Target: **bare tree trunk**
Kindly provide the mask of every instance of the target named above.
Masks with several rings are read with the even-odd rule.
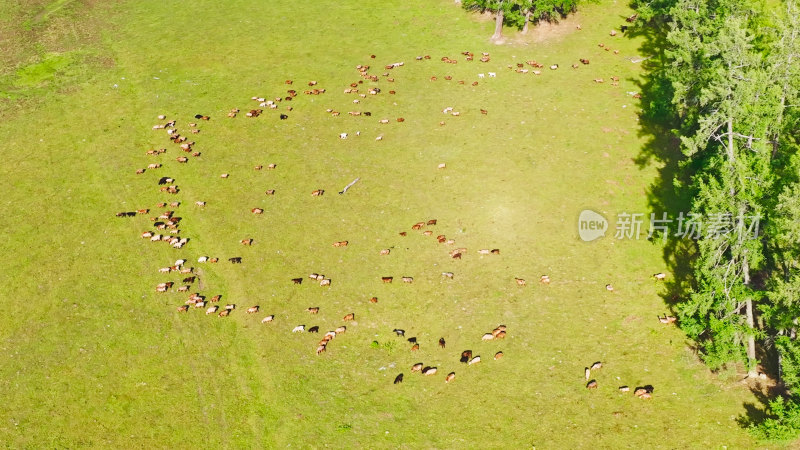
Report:
[[[522,31],[520,32],[523,34],[527,34],[529,28],[529,24],[531,15],[532,14],[530,9],[527,9],[525,13],[525,20]]]
[[[727,149],[727,153],[729,161],[732,168],[735,158],[734,153],[734,149],[733,124],[733,120],[730,116],[727,122],[727,130],[728,130],[727,134],[728,138]],[[733,187],[731,187],[731,194],[733,194]]]
[[[752,298],[748,297],[745,301],[746,315],[746,322],[748,329],[746,340],[747,342],[746,354],[747,354],[748,377],[753,377],[757,376],[756,361],[755,338],[755,329]],[[731,170],[736,170],[733,168],[735,161],[735,149],[733,135],[733,118],[729,117],[727,123],[728,138],[727,147],[727,154]],[[745,286],[749,286],[750,280],[749,266],[747,254],[743,254],[742,269],[743,282]],[[740,204],[739,211],[739,217],[740,225],[737,229],[742,230],[744,229],[742,221],[744,220],[745,206]],[[736,194],[731,186],[730,193],[732,197]]]
[[[745,302],[746,314],[746,322],[748,329],[746,354],[747,354],[748,377],[753,378],[758,375],[756,361],[755,336],[755,329],[752,298],[748,297]],[[745,285],[748,286],[750,282],[749,266],[746,255],[745,257],[742,270]]]
[[[755,345],[753,308],[752,299],[749,297],[746,301],[746,317],[748,328],[752,331],[748,334],[747,341],[748,373],[749,378],[757,376],[756,352]]]
[[[494,33],[491,38],[491,40],[496,41],[502,39],[502,27],[504,18],[503,5],[502,0],[498,5],[496,14],[495,29]]]

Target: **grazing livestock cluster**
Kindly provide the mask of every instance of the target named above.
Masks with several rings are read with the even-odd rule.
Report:
[[[341,91],[359,107],[345,115],[333,108],[324,109],[335,120],[346,122],[346,129],[338,133],[339,140],[351,139],[342,145],[358,139],[362,134],[354,124],[361,120],[371,120],[372,112],[367,109],[371,99],[389,95],[396,95],[397,91],[388,89],[381,83],[395,83],[399,78],[404,62],[397,62],[383,66],[384,73],[380,75],[373,73],[369,65],[356,65],[358,79],[350,83]],[[166,242],[178,251],[191,241],[181,234],[182,219],[176,212],[182,201],[194,201],[194,214],[210,214],[215,205],[204,200],[184,199],[184,194],[173,177],[163,176],[157,179],[160,194],[181,200],[170,201],[166,198],[153,209],[161,211],[150,218],[150,225],[140,236],[153,242]],[[212,295],[206,302],[207,295],[200,293],[213,287],[204,283],[205,274],[186,264],[187,260],[179,259],[174,264],[160,268],[158,273],[166,275],[177,273],[181,276],[158,283],[155,290],[160,294],[166,294],[172,291],[184,292],[197,289],[176,310],[187,314],[193,304],[196,309],[205,309],[205,316],[230,317],[236,309],[236,303],[229,303],[220,311],[221,294]],[[135,173],[147,179],[147,170],[164,171],[174,161],[187,166],[180,171],[190,170],[198,159],[203,158],[197,144],[187,138],[186,134],[198,135],[201,130],[196,122],[184,124],[177,119],[167,120],[167,116],[161,115],[157,118],[162,122],[153,126],[153,130],[165,130],[167,139],[174,145],[168,148],[146,150],[146,156],[158,158],[167,153],[174,152],[179,156],[148,164],[145,168],[137,169]],[[400,241],[409,237],[409,233],[420,236],[441,254],[441,262],[454,265],[468,264],[470,259],[489,261],[500,257],[500,249],[489,246],[468,252],[467,247],[456,247],[456,240],[439,231],[441,227],[437,219],[427,219],[411,224],[410,230],[401,230],[394,239]],[[308,101],[313,97],[324,102],[330,97],[337,94],[326,94],[326,89],[317,87],[318,81],[309,81],[307,86],[315,88],[303,91],[304,96],[298,96],[296,89],[289,89],[279,95],[251,97],[252,107],[243,106],[247,119],[238,119],[240,108],[230,109],[224,122],[267,120],[271,117],[278,120],[290,120],[295,107],[287,105],[293,102]],[[328,313],[351,326],[354,342],[359,342],[357,317],[368,317],[374,309],[354,312],[338,311],[334,308],[314,306],[302,310],[286,305],[286,311],[268,311],[282,314],[270,314],[260,320],[263,325],[277,323],[268,327],[274,330],[283,330],[287,335],[291,332],[300,340],[308,333],[319,333],[320,325],[306,326],[305,323],[293,326],[283,320],[288,317],[291,321],[305,312],[321,322]],[[507,337],[506,325],[499,325],[489,332],[484,333],[478,343],[479,330],[467,330],[477,345],[486,346],[483,350],[494,356],[491,360],[497,361],[504,357],[504,352],[495,347]],[[352,240],[340,240],[329,244],[338,250],[325,251],[376,253],[391,261],[395,254],[391,251],[400,246],[399,241],[387,248],[368,248],[354,236]],[[442,361],[455,365],[456,358],[469,367],[482,362],[481,356],[469,349],[449,356],[445,336],[438,338],[439,351],[444,355]],[[523,63],[508,64],[507,68],[518,74],[542,75],[541,69],[547,66],[552,70],[557,70],[560,65],[539,63],[533,59]],[[326,333],[313,347],[317,356],[326,353],[331,342],[348,331],[346,326],[342,325]],[[382,284],[391,284],[397,275],[405,285],[414,285],[416,275],[422,280],[430,279],[429,273],[409,274],[381,274],[375,272],[373,281],[380,277]],[[235,255],[195,256],[198,263],[212,270],[212,266],[204,265],[217,263],[221,257],[237,267],[245,264],[246,258]],[[376,120],[388,131],[377,136],[375,140],[382,141],[394,127],[403,127],[407,118],[387,115]],[[245,208],[241,213],[249,220],[258,221],[271,216],[268,207],[248,204],[250,215]],[[447,106],[440,111],[451,119],[471,114],[488,115],[487,109],[471,110]],[[430,348],[436,348],[435,341],[423,342],[413,337],[406,339],[411,345],[409,355],[421,355]],[[303,190],[304,201],[320,204],[329,201],[324,189],[320,188],[309,191],[313,200],[308,198],[309,190]],[[439,367],[418,362],[410,366],[411,373],[418,372],[425,376],[433,376],[439,372]],[[585,369],[586,388],[593,389],[600,387],[597,380],[591,379],[591,373],[602,368],[599,362]],[[118,212],[116,217],[130,217],[145,216],[150,213],[150,208]],[[487,79],[486,83],[492,83],[494,78],[502,79],[503,75],[495,71],[477,72],[477,79]],[[324,275],[312,273],[307,277],[322,286],[332,286],[332,280]],[[257,249],[262,241],[249,237],[238,240],[241,245]],[[453,75],[439,73],[430,76],[431,82],[452,81]],[[651,398],[652,386],[635,390],[638,398]],[[452,283],[455,278],[454,271],[441,272],[441,283]],[[251,163],[254,170],[277,170],[277,163],[265,165]],[[458,64],[461,60],[445,56],[439,60],[446,65]],[[452,84],[478,86],[478,80],[457,80]],[[263,187],[253,187],[254,191],[265,192],[269,196],[279,197],[274,189],[263,191]],[[258,304],[246,309],[248,316],[262,312]],[[589,59],[583,58],[571,66],[576,69],[589,64]],[[445,383],[453,383],[456,375],[454,371],[449,371],[445,378]],[[465,62],[474,62],[474,53],[462,52]],[[338,193],[343,195],[361,179],[357,178]],[[236,172],[226,172],[220,175],[221,179],[237,178]],[[514,277],[515,283],[522,288],[528,285],[524,278]],[[551,281],[549,275],[540,275],[540,284],[549,285]],[[489,53],[483,53],[479,61],[488,64],[491,60]],[[294,286],[302,285],[304,277],[290,278]],[[204,121],[212,120],[211,116],[197,114],[193,118]],[[416,61],[427,64],[431,56],[417,56]],[[394,385],[404,382],[404,374],[400,373],[394,379]],[[397,337],[405,337],[405,330],[397,328],[393,330]],[[379,299],[375,296],[365,295],[371,304],[377,304]],[[663,323],[674,323],[675,317],[658,318]],[[665,274],[661,273],[652,276],[656,280],[665,280]],[[437,167],[444,170],[448,165],[441,163]],[[293,80],[286,80],[285,85],[293,85]],[[605,287],[611,292],[614,288],[609,284]],[[240,321],[249,321],[248,317],[241,317]],[[598,78],[594,82],[600,83],[605,80]],[[409,117],[408,122],[414,122],[414,117]],[[612,77],[614,86],[618,77]],[[386,289],[398,289],[394,285]],[[600,48],[610,49],[601,44]],[[306,289],[302,286],[294,289]],[[269,112],[280,109],[277,113]]]
[[[598,389],[600,385],[596,379],[592,379],[592,371],[598,371],[603,368],[602,362],[598,361],[585,368],[585,380],[587,381],[586,388],[592,390]],[[648,385],[635,388],[634,394],[637,398],[644,399],[651,399],[654,389],[652,385]],[[618,392],[629,392],[630,388],[626,384],[618,387]]]

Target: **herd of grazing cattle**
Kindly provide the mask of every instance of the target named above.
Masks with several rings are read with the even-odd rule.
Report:
[[[181,235],[182,220],[176,213],[182,201],[167,201],[155,205],[160,212],[150,216],[151,228],[141,233],[141,238],[156,242],[166,242],[176,249],[180,249],[191,242]],[[197,144],[179,131],[177,120],[161,115],[153,130],[164,130],[175,151],[185,155],[173,159],[180,164],[187,164],[202,155],[195,148]],[[176,287],[177,280],[163,282],[156,285],[156,292],[163,294],[173,290],[187,294],[200,279],[187,260],[180,258],[171,265],[159,269],[159,273],[168,274],[179,273],[180,285]],[[353,104],[362,104],[370,96],[380,96],[384,91],[376,85],[381,80],[381,76],[370,73],[370,65],[363,64],[356,67],[360,78],[343,90],[344,94],[354,96]],[[187,295],[185,303],[177,307],[177,312],[186,313],[192,308],[205,309],[206,316],[215,314],[219,317],[229,317],[236,309],[236,303],[228,303],[222,310],[217,304],[223,299],[220,293],[209,297],[197,291]],[[272,98],[251,97],[259,108],[249,109],[245,116],[253,120],[265,115],[265,109],[277,109],[298,99],[298,91],[289,88],[285,95]],[[449,248],[455,245],[455,239],[449,239],[443,234],[434,235],[433,228],[437,226],[437,219],[428,219],[413,224],[410,229],[424,236],[435,237],[435,242]],[[325,333],[316,346],[315,354],[322,355],[335,338],[347,333],[347,327],[343,325]],[[157,179],[159,192],[180,197],[181,191],[174,178],[164,176]],[[515,73],[540,75],[544,64],[531,60],[524,63],[532,68],[527,70],[522,62],[506,66]],[[503,341],[509,332],[502,324],[482,336],[481,341]],[[432,377],[439,371],[437,367],[428,366],[420,362],[410,366],[410,372]],[[481,355],[473,355],[473,350],[462,350],[458,361],[470,366],[481,362]],[[598,362],[585,369],[586,388],[595,389],[599,386],[596,380],[590,380],[591,371],[600,369],[602,365]],[[388,83],[395,83],[395,78],[389,72],[405,65],[403,61],[384,66],[383,79]],[[168,163],[164,161],[150,164],[135,171],[138,176],[150,171],[161,171]],[[291,333],[319,333],[319,327],[300,324],[291,328]],[[459,247],[447,251],[450,259],[461,260],[467,253],[467,248]],[[134,211],[117,213],[117,217],[133,217],[150,214],[149,207]],[[332,281],[324,275],[313,273],[307,277],[323,286],[330,286]],[[634,390],[638,398],[650,398],[653,390],[651,385]],[[220,262],[220,258],[201,255],[195,258],[198,264],[212,264]],[[157,158],[171,151],[166,148],[148,150],[145,155]],[[198,135],[201,131],[198,123],[186,123],[185,132]],[[477,249],[478,255],[500,255],[500,248]],[[462,112],[448,106],[441,112],[452,117],[462,116]],[[305,95],[319,96],[327,93],[323,87],[304,91]],[[371,117],[371,111],[349,111],[349,117]],[[412,352],[421,348],[416,337],[407,338]],[[260,322],[264,324],[276,324],[276,314],[268,314]],[[276,170],[277,164],[255,165],[253,170]],[[288,113],[295,109],[287,105],[279,116],[280,121],[289,119]],[[352,247],[348,240],[332,242],[334,248]],[[342,316],[342,322],[355,322],[355,313],[349,312]],[[226,260],[232,264],[242,264],[242,256],[228,256]],[[253,238],[247,237],[238,241],[245,246],[257,245]],[[240,112],[239,108],[233,108],[227,114],[228,120],[235,119]],[[339,137],[346,140],[348,136],[360,136],[360,131],[339,133]],[[249,315],[261,312],[260,305],[252,305],[246,311]],[[321,307],[313,306],[305,309],[308,314],[317,316]],[[381,283],[393,283],[394,275],[379,276]],[[294,285],[301,285],[305,277],[287,277]],[[441,61],[446,64],[458,64],[457,59],[442,56]],[[442,352],[447,351],[445,336],[437,340]],[[541,275],[539,282],[545,286],[551,283],[549,275]],[[500,360],[505,353],[495,347],[493,360]],[[309,193],[314,197],[324,196],[325,189],[316,189]],[[462,52],[466,62],[475,60],[473,52]],[[451,370],[445,378],[446,384],[455,380],[455,372]],[[412,276],[404,275],[399,278],[406,284],[415,282]],[[254,207],[249,210],[254,215],[264,214],[264,208]],[[492,61],[489,53],[483,53],[479,61],[486,63]],[[210,116],[198,114],[193,117],[199,121],[210,121]],[[674,323],[675,317],[658,317],[662,323]],[[514,278],[514,282],[521,287],[527,286],[526,279]],[[334,117],[340,116],[340,111],[329,108],[325,112]],[[205,208],[206,200],[194,200],[196,207]],[[395,385],[403,381],[404,374],[400,372],[394,380]],[[393,329],[397,337],[405,337],[405,330]],[[442,272],[442,277],[454,279],[454,272]],[[417,61],[431,60],[430,55],[416,57]],[[390,255],[391,248],[380,250],[380,255]],[[389,124],[390,118],[379,118],[378,123]],[[664,280],[664,274],[655,274],[655,280]],[[393,122],[404,123],[404,117],[396,117]],[[222,180],[229,178],[232,174],[227,172],[221,175]],[[490,78],[497,78],[497,72],[487,72]],[[275,195],[275,189],[265,191],[267,196]],[[588,66],[589,60],[583,57],[579,62]],[[374,84],[360,92],[365,82]],[[378,303],[378,297],[369,298],[369,303]],[[356,181],[338,193],[344,194]],[[551,64],[549,69],[558,70],[558,64]],[[400,231],[400,237],[408,236],[408,231]],[[309,81],[309,87],[317,85],[317,81]],[[396,90],[388,90],[388,95],[396,95]],[[437,81],[439,76],[431,76],[430,81]],[[285,85],[293,85],[293,80],[286,80]],[[479,73],[477,78],[484,79],[486,74]],[[488,114],[487,109],[480,109],[482,115]],[[437,167],[444,170],[447,166],[442,163]],[[443,80],[452,80],[452,76],[446,75]],[[600,48],[611,50],[601,43]],[[384,139],[382,133],[375,140]],[[624,385],[619,391],[628,391]],[[478,80],[470,84],[477,87]],[[606,289],[612,290],[610,283]],[[573,68],[581,67],[576,63]]]

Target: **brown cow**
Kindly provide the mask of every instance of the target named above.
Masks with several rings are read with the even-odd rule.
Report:
[[[435,367],[426,367],[422,369],[422,374],[428,376],[436,374],[437,370],[437,368]]]
[[[354,313],[350,313],[343,317],[344,322],[345,321],[350,321],[354,320]]]

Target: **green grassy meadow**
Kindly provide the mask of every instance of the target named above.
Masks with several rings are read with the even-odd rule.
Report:
[[[0,2],[0,120],[0,208],[5,223],[0,232],[4,258],[0,294],[6,313],[0,321],[0,441],[9,447],[228,448],[290,447],[383,448],[751,448],[757,445],[735,421],[760,400],[732,374],[710,374],[698,360],[677,328],[660,324],[655,316],[669,312],[651,275],[666,270],[660,246],[643,239],[615,240],[612,233],[590,244],[578,240],[576,218],[585,207],[601,212],[613,223],[618,212],[648,213],[648,195],[663,163],[638,158],[654,138],[639,125],[639,102],[626,92],[640,91],[642,38],[609,37],[631,12],[621,1],[585,6],[574,20],[583,28],[564,30],[552,39],[527,43],[510,29],[505,46],[488,43],[493,23],[465,13],[449,1],[311,2],[232,0],[165,3],[149,0],[108,5],[87,1]],[[155,285],[181,277],[157,272],[182,257],[201,279],[190,290],[239,306],[229,318],[176,312],[187,293],[156,294]],[[162,201],[179,201],[180,235],[191,239],[182,250],[139,238]],[[374,75],[381,94],[364,98],[342,92],[359,78],[358,64],[369,64]],[[161,113],[195,144],[199,158],[180,151],[156,125]],[[301,94],[254,119],[243,114],[259,106],[250,97],[284,97],[288,88]],[[351,312],[357,317],[320,357],[314,353],[318,340]],[[599,359],[598,390],[587,391],[582,368]],[[506,66],[531,60],[546,64],[540,75],[515,73]],[[616,390],[648,384],[656,388],[650,402]],[[480,337],[501,323],[509,327],[506,340],[482,342]],[[172,176],[182,191],[175,196],[159,192],[158,178]],[[436,218],[432,237],[410,229],[415,222]],[[417,361],[439,369],[433,377],[409,373]],[[484,360],[469,368],[457,360],[465,348]],[[420,351],[391,332],[396,327],[419,339]],[[306,277],[314,271],[332,279],[331,287],[320,287]],[[149,208],[149,215],[117,219],[115,212]],[[290,333],[298,324],[320,327],[320,335]],[[316,96],[302,94],[311,79],[327,92]],[[462,260],[451,260],[448,250],[466,246]],[[336,193],[357,176],[361,180],[343,196]],[[221,258],[219,264],[197,264],[203,255]],[[455,240],[455,246],[436,243],[438,233]],[[482,248],[500,248],[500,255],[478,255]],[[147,157],[146,150],[164,147],[167,154]],[[372,117],[350,117],[347,111],[371,111]],[[199,134],[188,134],[188,122],[198,122]],[[475,62],[464,61],[463,50],[476,53]],[[543,273],[552,277],[550,286],[537,283]],[[266,314],[276,315],[273,324],[259,323]],[[480,52],[490,52],[491,61],[479,63]],[[441,113],[448,106],[461,113],[458,117]],[[332,248],[331,243],[347,239],[347,248]],[[242,109],[237,118],[225,117],[231,108]],[[393,284],[381,284],[380,276],[395,276]],[[134,174],[151,163],[164,167]],[[572,70],[580,57],[592,63]],[[274,162],[276,170],[252,170]],[[224,260],[241,255],[241,266]],[[405,63],[387,72],[384,64]],[[244,311],[259,304],[259,315]],[[318,316],[304,311],[318,305]],[[238,242],[253,237],[250,248]]]

